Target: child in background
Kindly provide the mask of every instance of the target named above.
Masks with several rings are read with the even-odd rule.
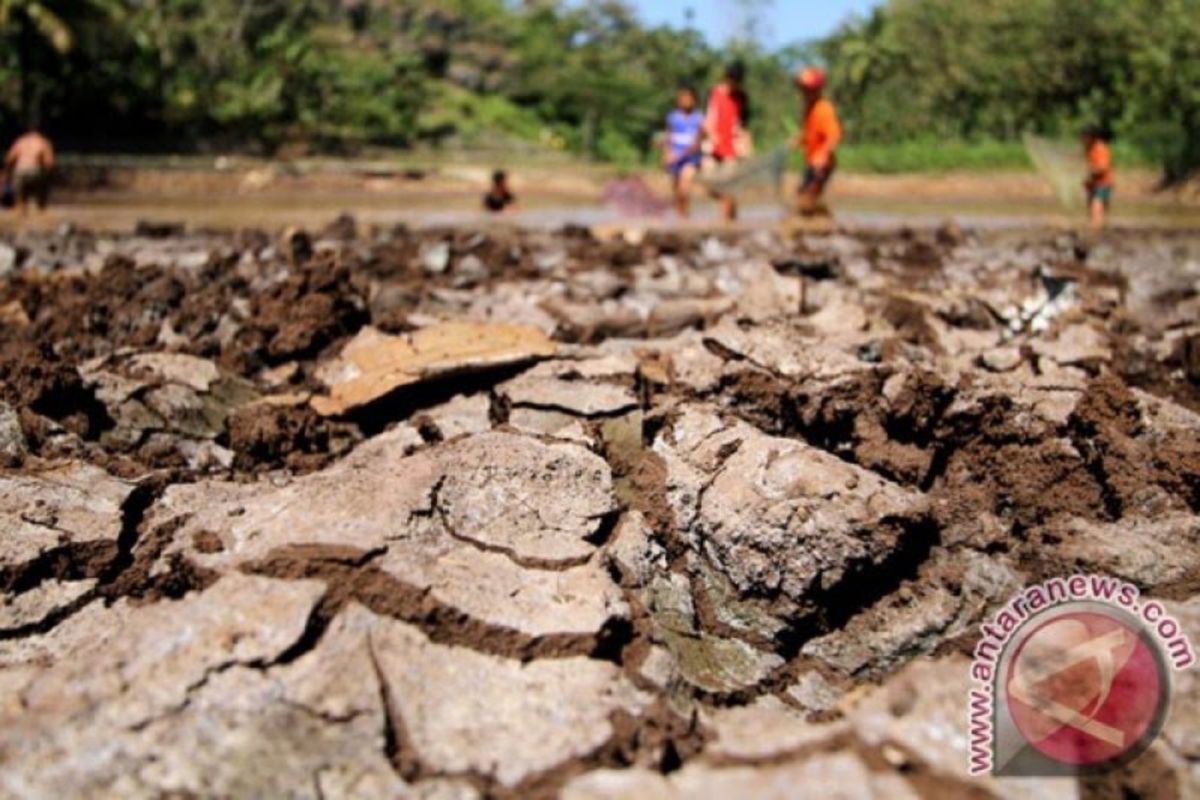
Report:
[[[712,157],[719,164],[732,164],[751,155],[753,145],[749,134],[750,100],[744,88],[745,80],[745,68],[741,61],[735,61],[726,67],[723,78],[711,92],[705,126],[707,135],[712,145]],[[721,202],[723,218],[728,222],[736,221],[738,214],[737,200],[732,194],[715,192],[713,196]]]
[[[483,199],[484,209],[492,213],[502,213],[506,211],[514,211],[518,210],[516,197],[509,188],[508,183],[507,173],[502,170],[498,170],[493,173],[491,187]]]
[[[1101,230],[1105,226],[1107,213],[1111,205],[1115,183],[1114,179],[1112,154],[1103,131],[1097,126],[1088,126],[1081,135],[1087,158],[1089,172],[1084,184],[1087,194],[1091,227],[1095,230]]]
[[[664,162],[672,178],[676,209],[680,217],[685,219],[689,217],[691,193],[694,181],[703,159],[703,145],[705,117],[698,109],[698,98],[695,88],[684,86],[678,89],[676,97],[676,107],[668,116],[666,122],[666,137],[664,145]]]
[[[809,67],[802,70],[796,77],[796,86],[804,94],[805,112],[802,130],[793,145],[805,153],[806,168],[800,190],[799,207],[801,213],[807,216],[827,212],[820,202],[837,166],[836,150],[844,134],[834,106],[824,95],[826,75],[820,68]]]

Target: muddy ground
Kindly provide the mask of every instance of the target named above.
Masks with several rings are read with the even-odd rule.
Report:
[[[1124,232],[1093,241],[1038,231],[987,235],[954,229],[816,235],[631,233],[601,242],[588,231],[365,230],[346,217],[322,231],[208,233],[149,223],[130,236],[63,230],[8,236],[0,256],[0,795],[126,797],[706,798],[710,797],[1181,798],[1200,796],[1200,681],[1185,673],[1164,736],[1135,763],[1106,779],[1007,782],[966,778],[968,660],[980,621],[1029,582],[1084,570],[1122,577],[1157,596],[1200,638],[1200,234]],[[431,337],[448,349],[438,366],[404,374],[355,362],[354,352],[396,352]],[[472,321],[485,356],[463,357],[447,321]]]

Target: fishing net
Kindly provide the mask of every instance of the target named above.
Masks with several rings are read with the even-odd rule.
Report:
[[[721,164],[702,170],[698,180],[702,186],[717,193],[734,195],[756,187],[769,187],[780,196],[789,161],[789,149],[783,145],[763,155],[740,161]],[[608,182],[604,190],[605,203],[623,217],[652,218],[666,216],[671,210],[671,204],[659,197],[642,178],[635,176],[625,176]]]
[[[646,183],[642,178],[635,176],[627,176],[610,181],[605,187],[604,197],[608,206],[624,217],[645,218],[664,217],[670,209],[670,204],[659,197]]]
[[[723,194],[736,194],[753,187],[765,186],[770,187],[777,193],[781,191],[789,160],[789,147],[781,146],[763,155],[740,161],[717,164],[713,169],[703,171],[699,182],[713,191]]]
[[[1024,146],[1037,171],[1049,184],[1064,207],[1071,211],[1081,210],[1085,205],[1085,197],[1081,184],[1085,173],[1084,164],[1078,144],[1067,142],[1050,140],[1027,133],[1024,137]]]

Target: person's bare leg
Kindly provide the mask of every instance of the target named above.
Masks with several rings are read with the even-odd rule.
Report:
[[[731,195],[726,194],[721,196],[721,202],[724,220],[729,223],[735,222],[738,217],[738,207],[736,199]]]
[[[799,213],[803,216],[811,216],[815,211],[817,199],[814,192],[809,188],[805,188],[800,193],[798,207]]]
[[[696,168],[688,166],[683,168],[676,177],[676,207],[679,217],[687,220],[690,216],[690,201]]]
[[[1099,199],[1092,199],[1090,206],[1090,220],[1091,228],[1097,231],[1101,230],[1105,227],[1106,221],[1107,208],[1104,202]]]

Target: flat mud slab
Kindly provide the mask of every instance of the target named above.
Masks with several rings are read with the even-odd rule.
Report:
[[[966,778],[969,663],[981,623],[1029,583],[1080,572],[1119,576],[1160,600],[1200,642],[1200,234],[1134,233],[1088,242],[1045,232],[986,235],[956,230],[805,234],[626,234],[600,240],[582,228],[550,232],[362,230],[348,217],[321,231],[205,233],[149,224],[130,236],[65,229],[0,242],[0,794],[5,797],[620,798],[1035,798],[1200,797],[1200,680],[1182,674],[1164,735],[1137,761],[1106,779],[1005,782]]]

